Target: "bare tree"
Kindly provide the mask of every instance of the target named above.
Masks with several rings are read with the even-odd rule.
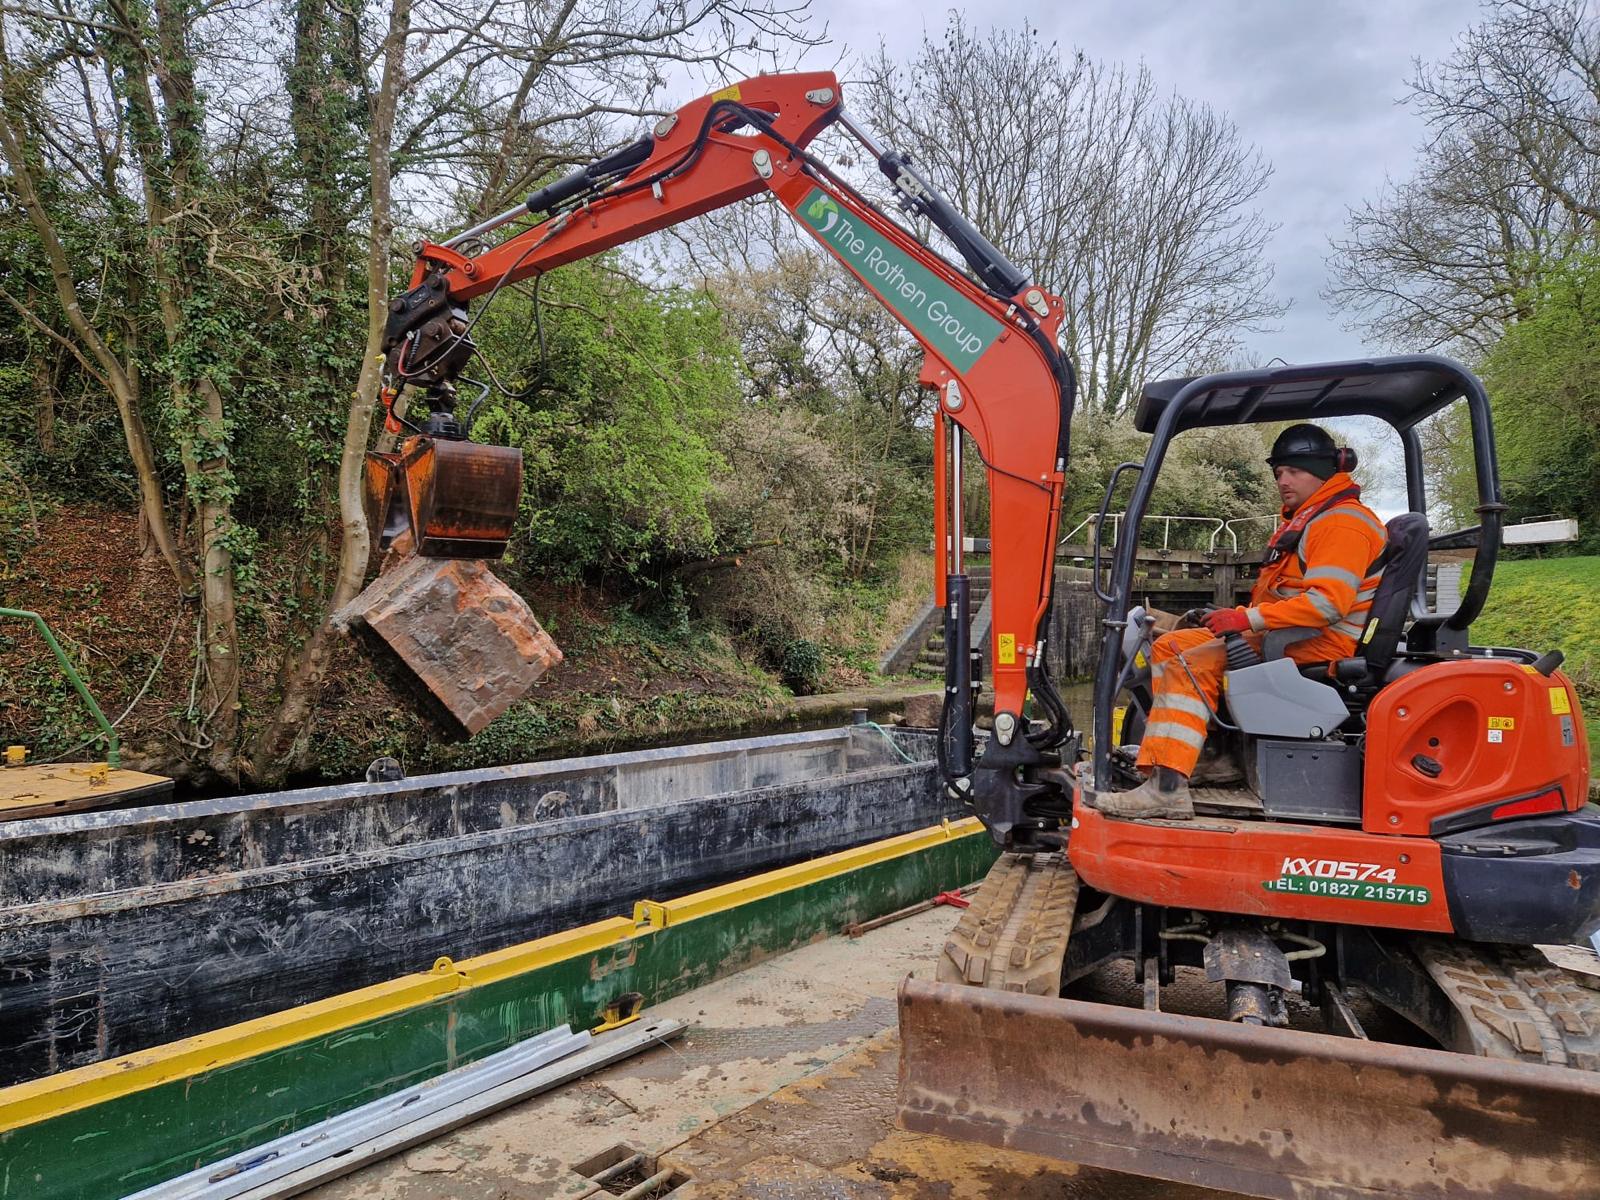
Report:
[[[236,614],[236,565],[254,537],[235,517],[234,396],[251,367],[248,348],[257,328],[300,304],[306,279],[263,183],[282,123],[278,92],[266,83],[273,65],[271,15],[263,0],[105,0],[42,0],[0,8],[8,44],[4,150],[18,194],[31,197],[30,218],[56,282],[62,321],[6,298],[75,357],[118,402],[144,498],[143,522],[174,566],[184,592],[198,600],[194,686],[177,734],[202,768],[231,781],[250,771],[240,754],[242,650]],[[159,411],[183,469],[178,537],[172,535],[141,409],[148,403]],[[60,235],[63,220],[99,222],[100,236],[68,253]],[[30,65],[28,87],[17,87],[17,63]],[[182,542],[186,524],[194,536],[192,556]]]
[[[1476,356],[1524,313],[1527,291],[1547,265],[1592,240],[1600,203],[1600,23],[1585,0],[1492,0],[1485,19],[1465,32],[1452,55],[1437,65],[1417,65],[1408,98],[1427,122],[1430,134],[1411,177],[1350,212],[1346,236],[1331,241],[1333,281],[1324,296],[1380,342],[1398,349],[1439,348]]]
[[[959,207],[1044,286],[1063,295],[1069,308],[1062,333],[1079,364],[1084,404],[1112,412],[1127,407],[1144,379],[1233,353],[1243,332],[1263,327],[1285,311],[1270,293],[1272,272],[1264,253],[1272,228],[1254,207],[1270,177],[1270,169],[1227,119],[1201,104],[1161,93],[1145,67],[1130,72],[1039,42],[1033,30],[977,34],[954,13],[939,44],[928,40],[908,63],[894,63],[883,50],[865,66],[865,114],[888,142],[912,154]]]
[[[1569,244],[1573,228],[1560,204],[1493,144],[1463,132],[1438,138],[1423,154],[1416,175],[1350,212],[1346,236],[1332,241],[1331,282],[1323,294],[1330,303],[1352,316],[1380,344],[1404,350],[1444,349],[1471,354],[1483,352],[1520,314],[1526,287],[1535,280],[1542,264]]]
[[[1535,184],[1556,199],[1571,217],[1590,224],[1600,219],[1600,20],[1589,0],[1489,0],[1487,18],[1467,31],[1451,56],[1435,68],[1418,68],[1411,85],[1413,98],[1429,125],[1440,133],[1469,128],[1523,168]]]
[[[351,599],[364,580],[368,542],[359,489],[379,380],[381,335],[389,294],[410,268],[394,246],[397,228],[444,232],[458,216],[496,207],[557,165],[622,137],[622,116],[653,111],[668,89],[700,90],[692,76],[779,64],[809,42],[802,4],[781,0],[361,0],[0,0],[0,148],[9,171],[2,185],[26,212],[60,309],[47,312],[20,287],[0,294],[51,345],[69,353],[115,399],[138,471],[147,523],[185,588],[201,600],[196,719],[182,735],[217,774],[280,774],[316,700],[329,660],[329,629],[322,618],[281,667],[282,694],[248,756],[241,753],[240,646],[233,610],[236,555],[248,555],[253,533],[234,518],[233,440],[241,396],[283,384],[347,396],[338,474],[340,529],[337,572],[320,597],[324,615]],[[295,340],[257,336],[274,321],[323,325],[354,304],[362,310],[361,363],[334,364],[335,339],[320,337],[300,380],[289,363],[259,363],[258,354]],[[182,459],[185,500],[174,535],[144,417],[156,408]],[[101,227],[70,248],[62,223]],[[182,535],[190,513],[197,546],[186,559]]]

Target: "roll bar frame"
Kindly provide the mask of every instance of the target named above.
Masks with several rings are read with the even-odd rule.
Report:
[[[1168,448],[1187,410],[1224,388],[1262,388],[1327,379],[1371,378],[1426,369],[1446,376],[1458,393],[1444,403],[1466,401],[1471,425],[1480,525],[1435,541],[1463,538],[1473,532],[1477,556],[1469,585],[1455,611],[1447,616],[1423,614],[1421,594],[1413,600],[1414,621],[1407,639],[1409,648],[1466,653],[1468,631],[1487,599],[1501,543],[1504,512],[1488,396],[1480,380],[1462,364],[1440,356],[1419,355],[1218,373],[1189,380],[1162,408],[1145,458],[1126,504],[1120,539],[1112,552],[1112,573],[1107,596],[1100,656],[1093,687],[1094,786],[1102,791],[1111,788],[1110,762],[1117,662],[1130,603],[1140,528]],[[1407,498],[1411,511],[1426,512],[1423,450],[1416,426],[1421,417],[1399,425],[1375,407],[1367,415],[1384,419],[1400,435],[1405,466]],[[1318,413],[1309,408],[1304,419],[1316,419]]]

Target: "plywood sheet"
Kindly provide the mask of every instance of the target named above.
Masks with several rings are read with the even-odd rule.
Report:
[[[165,777],[124,769],[110,769],[103,763],[57,763],[44,765],[24,765],[0,769],[0,820],[12,820],[91,810],[127,803],[135,799],[152,803],[170,793],[174,781]]]

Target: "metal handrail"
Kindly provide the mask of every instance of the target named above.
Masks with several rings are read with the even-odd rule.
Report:
[[[1212,532],[1211,545],[1214,546],[1216,536],[1222,529],[1224,523],[1221,519],[1215,518],[1180,516],[1166,516],[1156,515],[1144,517],[1144,521],[1163,521],[1163,537],[1161,551],[1170,549],[1170,537],[1171,523],[1175,521],[1210,524],[1214,523],[1215,527]]]
[[[1274,533],[1281,522],[1281,515],[1276,513],[1233,518],[1225,522],[1223,528],[1219,533],[1226,532],[1232,541],[1232,549],[1234,553],[1239,553],[1238,532],[1233,526],[1241,524],[1264,521],[1272,521]],[[1215,549],[1215,535],[1210,548]]]
[[[1062,546],[1073,544],[1073,537],[1090,526],[1097,525],[1100,519],[1098,512],[1088,516],[1070,531],[1061,537],[1058,544]],[[1108,518],[1113,522],[1113,545],[1117,540],[1119,523],[1124,514],[1120,513],[1108,513]]]
[[[1211,527],[1211,534],[1207,547],[1207,553],[1215,553],[1217,540],[1225,534],[1229,537],[1233,552],[1237,554],[1239,547],[1237,531],[1231,527],[1237,523],[1266,520],[1279,521],[1278,514],[1271,514],[1225,520],[1218,518],[1196,516],[1155,514],[1144,517],[1144,523],[1163,522],[1163,538],[1160,546],[1151,549],[1170,550],[1170,535],[1172,522],[1186,522],[1202,524]],[[1099,513],[1087,517],[1060,539],[1059,546],[1076,544],[1073,540],[1079,533],[1097,524],[1101,518]],[[1120,539],[1121,527],[1125,512],[1105,513],[1105,519],[1112,524],[1112,545],[1117,544]]]
[[[77,671],[41,616],[37,612],[0,607],[0,616],[29,620],[36,626],[53,652],[60,666],[89,709],[95,721],[103,731],[107,740],[106,762],[109,768],[120,768],[120,744],[113,727],[104,715]]]

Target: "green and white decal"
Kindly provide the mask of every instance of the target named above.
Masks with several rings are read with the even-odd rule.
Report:
[[[1262,888],[1272,892],[1423,906],[1430,902],[1431,895],[1426,887],[1396,882],[1396,869],[1378,864],[1334,860],[1285,857],[1279,878],[1262,881]]]
[[[990,348],[1003,330],[1000,323],[928,269],[911,258],[874,229],[845,210],[823,190],[815,187],[798,208],[798,215],[838,257],[958,371],[965,372]]]

